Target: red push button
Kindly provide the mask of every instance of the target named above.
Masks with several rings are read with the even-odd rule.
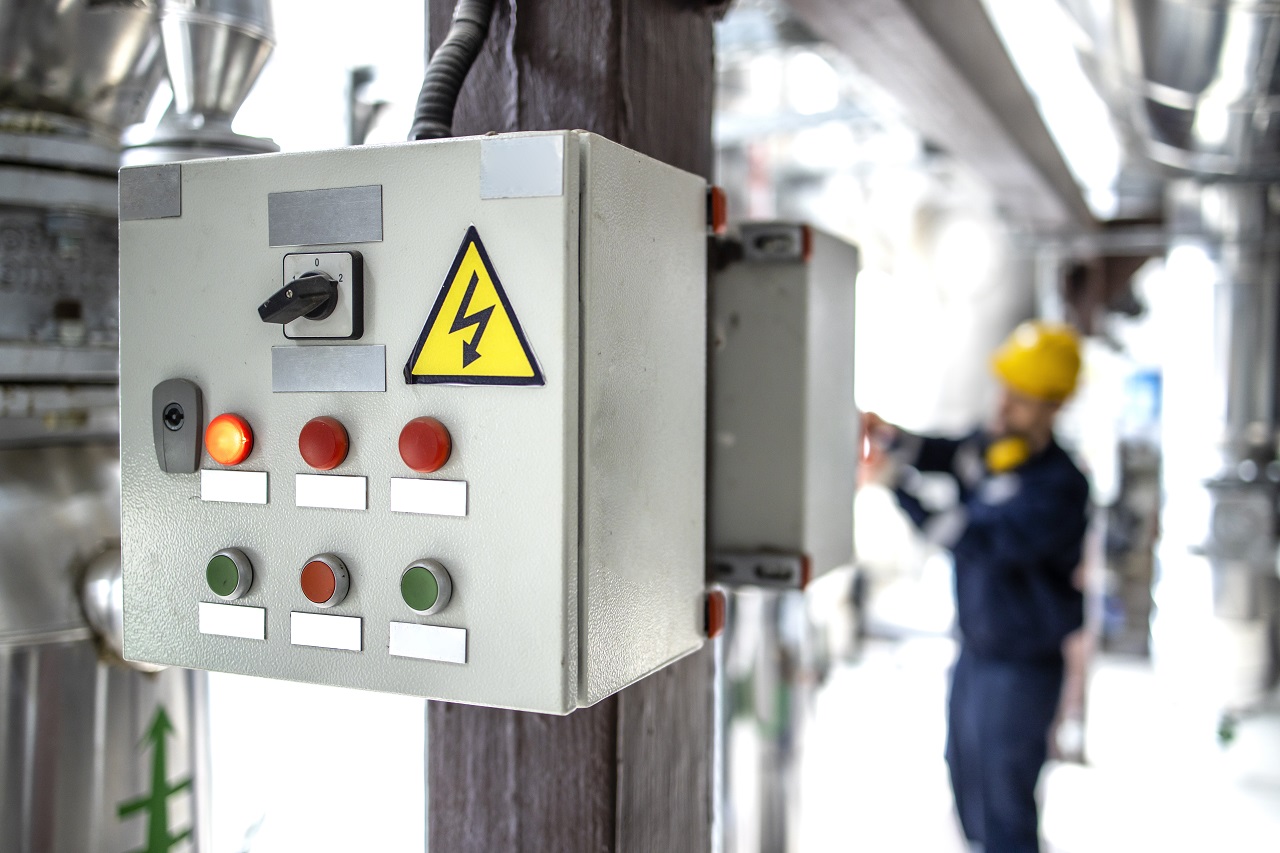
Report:
[[[308,421],[300,433],[298,444],[300,453],[306,463],[315,469],[325,471],[335,468],[345,460],[349,451],[349,436],[343,425],[336,418],[321,416]]]
[[[342,602],[349,590],[349,574],[343,562],[333,554],[322,554],[311,558],[303,568],[300,578],[300,583],[304,596],[310,601],[320,607],[332,607]]]
[[[412,420],[402,429],[398,444],[399,452],[406,465],[413,470],[420,473],[431,473],[440,469],[448,460],[451,450],[451,436],[446,427],[437,419],[430,417],[420,417]]]

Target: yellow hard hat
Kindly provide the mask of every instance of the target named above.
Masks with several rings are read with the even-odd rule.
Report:
[[[1028,321],[1018,326],[993,356],[992,363],[995,374],[1015,391],[1030,397],[1060,404],[1075,391],[1081,363],[1079,340],[1074,330],[1066,325],[1036,321]]]

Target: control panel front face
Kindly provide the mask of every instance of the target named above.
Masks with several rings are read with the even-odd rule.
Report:
[[[493,193],[482,168],[482,139],[183,163],[177,203],[152,205],[166,215],[121,222],[123,548],[125,572],[125,649],[131,659],[558,713],[575,708],[578,688],[578,170],[573,136],[525,136],[535,161],[526,192]]]

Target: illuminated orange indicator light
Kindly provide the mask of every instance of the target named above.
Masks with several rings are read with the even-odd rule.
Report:
[[[205,447],[212,459],[221,464],[231,466],[240,464],[249,456],[253,447],[253,435],[249,424],[237,414],[224,413],[211,420],[205,432]]]

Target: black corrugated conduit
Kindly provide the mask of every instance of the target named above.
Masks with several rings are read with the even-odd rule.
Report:
[[[454,111],[461,87],[487,35],[494,0],[458,0],[454,10],[452,24],[446,37],[431,57],[417,103],[414,120],[409,139],[414,140],[446,138],[450,136]]]

